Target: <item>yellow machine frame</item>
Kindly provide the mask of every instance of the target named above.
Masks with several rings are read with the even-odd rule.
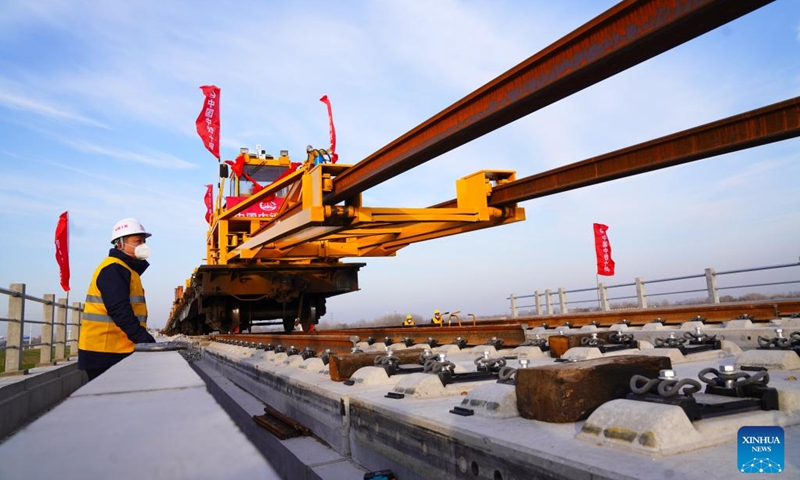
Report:
[[[323,196],[333,190],[333,178],[349,169],[351,165],[323,163],[316,165],[307,161],[294,172],[276,181],[231,208],[223,208],[219,194],[208,238],[207,257],[209,264],[223,265],[242,262],[258,262],[296,264],[335,260],[346,257],[375,257],[394,256],[397,251],[412,243],[525,220],[524,209],[515,205],[502,208],[488,207],[488,199],[494,186],[516,180],[516,172],[507,170],[481,170],[456,181],[457,203],[456,208],[408,208],[366,207],[361,204],[361,194],[338,205],[324,205]],[[275,219],[235,217],[238,213],[282,191],[287,193]],[[282,156],[271,164],[288,165],[288,156]],[[220,195],[224,189],[224,177],[220,182]],[[259,161],[248,155],[246,162]]]

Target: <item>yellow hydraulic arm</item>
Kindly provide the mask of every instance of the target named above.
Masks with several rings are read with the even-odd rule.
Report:
[[[251,259],[284,263],[308,263],[314,260],[333,260],[346,257],[373,257],[392,256],[400,249],[412,243],[524,220],[524,209],[511,204],[500,208],[488,206],[488,200],[493,188],[515,180],[515,172],[502,170],[482,170],[456,181],[457,202],[455,207],[404,208],[368,207],[361,205],[361,193],[337,205],[324,205],[323,196],[332,190],[334,178],[352,167],[348,165],[324,163],[315,166],[308,164],[265,188],[248,200],[249,205],[283,191],[287,192],[276,217],[267,223],[263,221],[259,229],[241,234],[241,243],[220,251],[219,263],[223,264]],[[220,230],[228,230],[223,224],[235,218],[237,209],[222,210],[218,217]]]

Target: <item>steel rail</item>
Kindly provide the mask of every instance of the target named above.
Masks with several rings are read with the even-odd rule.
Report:
[[[557,328],[568,323],[574,328],[595,323],[601,327],[607,327],[627,320],[633,327],[650,323],[657,318],[662,318],[667,325],[679,325],[698,317],[704,317],[704,322],[710,324],[718,324],[736,319],[743,315],[747,315],[757,322],[767,322],[778,317],[800,313],[800,299],[788,300],[739,303],[733,304],[698,305],[598,312],[573,313],[546,315],[533,315],[507,319],[478,320],[478,325],[527,324],[530,329],[547,324],[548,328]]]
[[[494,187],[488,204],[496,207],[541,197],[621,178],[711,157],[800,136],[800,96],[788,100],[612,152]],[[455,205],[455,199],[437,206]]]
[[[454,343],[459,337],[471,346],[486,344],[494,338],[503,340],[503,347],[515,347],[526,341],[522,325],[533,328],[545,325],[550,329],[569,326],[574,328],[592,324],[602,327],[608,327],[624,320],[629,322],[631,326],[639,326],[649,323],[660,317],[666,325],[678,325],[701,316],[706,324],[718,324],[745,316],[755,322],[766,322],[778,317],[800,313],[800,300],[781,300],[730,304],[699,305],[652,308],[645,309],[530,316],[506,319],[479,320],[477,326],[442,326],[386,327],[321,330],[315,333],[289,333],[216,334],[210,336],[211,340],[241,342],[245,345],[281,345],[286,348],[294,347],[302,351],[307,347],[314,349],[318,356],[327,348],[334,353],[350,353],[357,341],[367,341],[370,337],[377,342],[383,342],[387,337],[392,344],[400,343],[407,338],[418,344],[426,343],[431,337],[441,345]]]
[[[511,347],[521,345],[525,340],[524,330],[514,322],[507,322],[507,324],[493,325],[461,326],[419,326],[395,328],[391,327],[384,327],[349,329],[339,329],[330,331],[320,330],[320,333],[340,335],[347,333],[358,336],[361,341],[366,341],[370,336],[377,342],[381,342],[388,337],[392,343],[398,343],[407,338],[416,343],[426,343],[430,337],[437,341],[439,345],[454,343],[459,338],[466,341],[467,345],[474,346],[487,344],[492,339],[503,339],[503,346]]]
[[[431,338],[441,345],[454,343],[459,337],[472,346],[485,344],[493,339],[502,339],[504,346],[518,346],[525,341],[524,331],[518,324],[507,324],[503,325],[483,325],[464,327],[409,327],[400,329],[392,328],[383,328],[320,330],[314,333],[302,333],[298,332],[288,333],[215,334],[210,336],[211,340],[241,342],[245,345],[281,345],[287,349],[292,346],[302,351],[306,347],[314,349],[318,355],[327,348],[336,353],[350,352],[357,341],[367,341],[370,336],[378,343],[389,337],[391,343],[399,343],[407,338],[416,343],[427,343]]]
[[[334,179],[332,192],[325,195],[324,204],[331,205],[352,198],[365,190],[542,108],[766,5],[775,0],[625,0],[608,10],[374,153]]]
[[[323,333],[319,334],[308,334],[294,333],[286,334],[264,333],[251,333],[249,334],[218,334],[210,336],[211,340],[241,342],[248,347],[252,344],[264,346],[271,344],[275,346],[280,345],[287,349],[294,347],[302,352],[306,347],[315,350],[316,355],[322,354],[326,348],[336,353],[348,353],[352,351],[354,344],[349,335]]]

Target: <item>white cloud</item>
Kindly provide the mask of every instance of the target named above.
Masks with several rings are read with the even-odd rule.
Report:
[[[108,147],[77,140],[69,140],[61,138],[61,142],[81,152],[96,154],[125,161],[130,161],[158,168],[175,169],[185,169],[196,168],[195,164],[166,153],[152,151],[145,153],[139,153],[128,151],[121,149],[115,149]]]
[[[103,129],[108,129],[109,127],[102,123],[59,106],[32,99],[23,95],[15,94],[0,90],[0,105],[10,109],[29,112],[56,120],[64,120],[84,124]]]

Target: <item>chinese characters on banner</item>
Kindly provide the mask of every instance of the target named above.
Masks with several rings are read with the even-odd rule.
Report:
[[[204,201],[205,199],[205,203],[207,210],[205,217],[206,221],[210,224],[211,223],[212,209],[213,201],[212,184],[206,184],[206,191]]]
[[[614,276],[615,264],[611,256],[612,252],[610,242],[607,235],[608,226],[594,222],[593,226],[597,264],[597,275]]]
[[[59,216],[59,220],[55,232],[55,257],[60,269],[60,284],[65,293],[70,290],[69,284],[70,276],[68,238],[68,212],[64,212]]]
[[[336,134],[333,120],[332,115],[332,109],[330,101],[327,95],[323,95],[320,99],[320,101],[326,104],[329,118],[330,140],[330,147],[329,151],[331,158],[331,163],[334,164],[338,161],[338,154],[335,153],[336,143]]]
[[[205,97],[204,103],[200,113],[197,118],[196,123],[197,132],[201,138],[205,146],[218,160],[220,159],[219,146],[219,140],[220,118],[219,114],[220,100],[220,89],[213,85],[209,86],[202,86],[200,87]]]
[[[235,217],[240,218],[246,217],[250,218],[257,217],[263,217],[274,218],[277,216],[277,212],[284,200],[282,197],[275,197],[274,195],[270,198],[268,198],[256,204],[252,205],[235,215]],[[227,196],[229,197],[225,197],[226,204],[226,208],[230,209],[231,208],[246,200],[248,197]]]

